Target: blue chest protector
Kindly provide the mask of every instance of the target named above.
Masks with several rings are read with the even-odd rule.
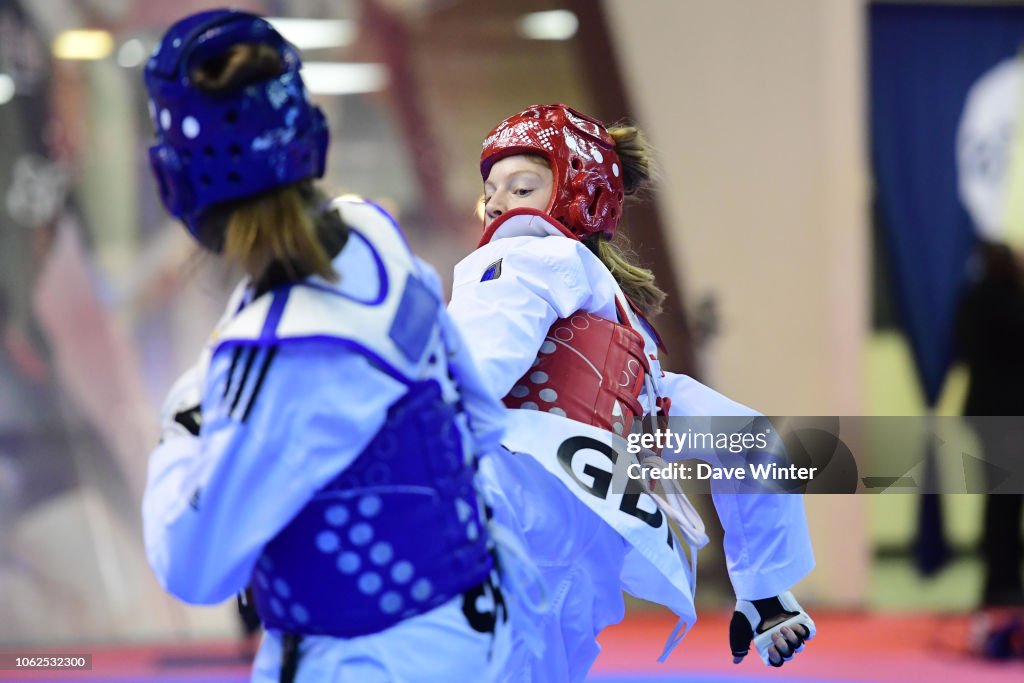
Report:
[[[491,567],[483,525],[478,515],[471,468],[466,467],[454,408],[443,401],[438,383],[429,381],[411,385],[405,397],[391,407],[383,428],[355,462],[315,496],[298,516],[266,546],[254,574],[253,588],[256,605],[266,627],[288,632],[352,637],[380,631],[406,618],[428,611],[486,579]]]
[[[354,462],[324,487],[264,548],[251,580],[256,607],[266,628],[290,633],[352,637],[378,632],[408,618],[431,610],[486,580],[493,566],[485,525],[474,486],[475,467],[457,392],[448,376],[445,351],[438,324],[439,302],[418,277],[410,252],[390,219],[371,204],[343,202],[337,206],[352,231],[349,242],[335,261],[344,282],[379,282],[378,290],[364,298],[312,279],[273,292],[247,305],[220,335],[219,344],[286,343],[290,339],[336,340],[340,347],[365,355],[375,367],[407,385],[407,393],[390,407],[383,426]]]

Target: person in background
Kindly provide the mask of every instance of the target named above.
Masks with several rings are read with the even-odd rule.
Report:
[[[1023,494],[994,492],[1001,482],[997,472],[1019,471],[1024,434],[1017,424],[1024,413],[1024,274],[1019,259],[1007,244],[984,241],[977,247],[975,277],[960,300],[956,325],[956,352],[969,369],[969,384],[963,414],[972,418],[983,449],[983,458],[991,467],[986,467],[988,492],[985,496],[981,546],[984,574],[979,616],[975,624],[975,652],[989,658],[1024,657],[1024,590],[1021,571]]]
[[[169,28],[147,65],[144,78],[158,138],[150,156],[164,205],[204,247],[240,267],[246,273],[199,361],[172,388],[162,410],[163,440],[151,456],[143,512],[147,557],[165,590],[188,603],[213,605],[247,588],[266,631],[251,674],[256,681],[487,681],[507,653],[505,611],[487,520],[474,481],[477,456],[496,446],[502,431],[502,406],[486,393],[441,303],[438,276],[410,252],[399,229],[385,212],[365,201],[331,202],[312,181],[323,174],[329,137],[323,114],[307,99],[298,52],[263,19],[244,12],[216,10],[188,16]]]

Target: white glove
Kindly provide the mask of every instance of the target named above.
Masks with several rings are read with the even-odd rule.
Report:
[[[181,436],[198,436],[201,424],[201,414],[200,410],[202,381],[202,375],[197,365],[186,371],[171,387],[161,409],[161,417],[162,441]]]
[[[752,601],[738,600],[730,625],[730,644],[735,663],[739,663],[748,654],[751,640],[764,663],[770,666],[779,667],[803,649],[805,642],[811,640],[816,632],[814,622],[799,604],[791,592],[787,591],[776,597]]]

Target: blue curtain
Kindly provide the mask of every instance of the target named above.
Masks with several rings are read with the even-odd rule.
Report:
[[[958,295],[961,291],[965,263],[974,244],[973,227],[956,194],[955,135],[966,94],[975,80],[996,63],[1017,53],[1024,41],[1024,6],[961,6],[883,3],[870,6],[870,101],[872,160],[882,232],[899,316],[911,344],[920,381],[929,406],[935,404],[952,357],[952,329]]]
[[[877,209],[898,315],[911,345],[916,368],[929,407],[936,402],[953,355],[952,333],[957,302],[964,282],[965,265],[975,241],[970,219],[958,199],[955,154],[956,131],[967,92],[976,79],[998,62],[1017,53],[1024,41],[1024,6],[962,6],[884,3],[870,6],[870,109],[871,147]],[[919,569],[926,574],[938,572],[950,555],[944,536],[940,501],[937,495],[923,495],[920,502],[915,554]],[[937,477],[930,434],[924,478]]]

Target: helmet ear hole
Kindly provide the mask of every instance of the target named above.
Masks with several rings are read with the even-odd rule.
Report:
[[[570,164],[574,171],[579,171],[582,169],[582,163],[578,156],[574,156],[571,160]]]

